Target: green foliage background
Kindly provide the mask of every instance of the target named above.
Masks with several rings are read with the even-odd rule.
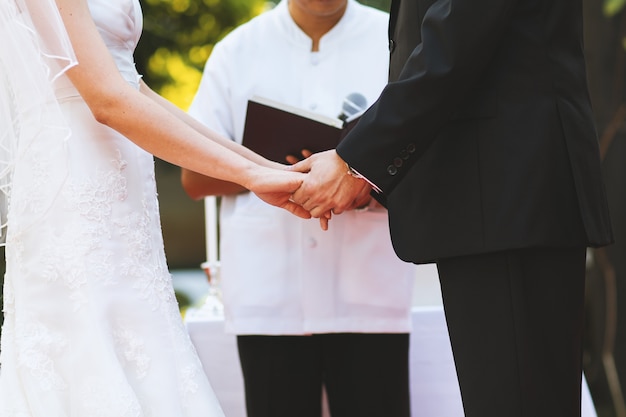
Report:
[[[620,11],[623,9],[626,4],[626,0],[604,0],[604,6],[603,4],[604,13],[608,16],[610,17],[615,15]]]

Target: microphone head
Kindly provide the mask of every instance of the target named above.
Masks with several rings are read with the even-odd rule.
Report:
[[[361,93],[355,92],[345,97],[342,104],[342,114],[347,118],[366,109],[367,107],[367,99]]]

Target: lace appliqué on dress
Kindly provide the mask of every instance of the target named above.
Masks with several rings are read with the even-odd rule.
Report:
[[[118,325],[116,331],[114,331],[114,336],[117,347],[121,352],[122,359],[126,364],[131,364],[138,379],[146,377],[150,366],[151,360],[145,350],[145,341],[131,330],[123,327],[122,325]]]
[[[66,383],[56,371],[54,358],[66,354],[65,349],[67,345],[67,340],[63,335],[53,332],[50,328],[35,322],[29,320],[16,327],[16,345],[20,347],[17,353],[18,365],[28,369],[30,373],[34,378],[32,380],[37,381],[43,391],[58,390],[62,390],[66,389]]]

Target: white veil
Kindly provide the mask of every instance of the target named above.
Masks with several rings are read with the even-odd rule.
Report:
[[[18,161],[22,160],[30,145],[35,141],[65,141],[69,136],[69,129],[63,118],[54,94],[53,85],[54,81],[77,62],[54,0],[0,0],[0,83],[0,241],[5,241],[8,220],[7,213],[9,208],[13,174]]]

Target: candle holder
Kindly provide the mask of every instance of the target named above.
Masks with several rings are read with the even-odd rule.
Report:
[[[220,285],[220,267],[219,262],[212,262],[208,261],[202,263],[201,267],[205,273],[209,284],[209,290],[203,308],[215,316],[223,317],[223,308],[222,295]]]

